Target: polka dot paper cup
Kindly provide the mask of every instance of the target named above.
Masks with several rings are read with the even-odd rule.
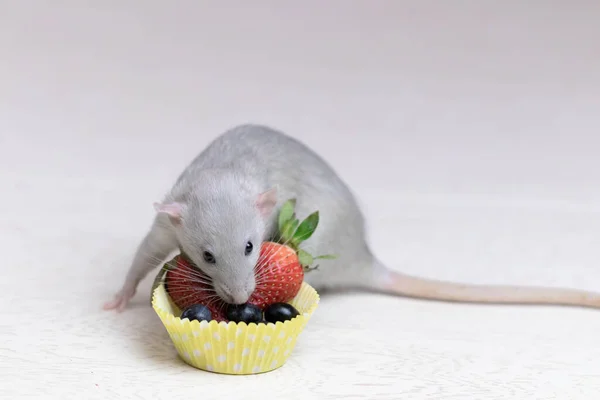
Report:
[[[303,283],[298,294],[290,302],[301,314],[289,321],[263,324],[208,321],[191,321],[179,318],[181,311],[171,300],[162,283],[153,292],[152,305],[166,329],[179,355],[187,364],[202,370],[225,374],[244,375],[268,372],[283,366],[290,356],[296,344],[298,337],[305,327],[319,303],[319,295],[309,284]]]

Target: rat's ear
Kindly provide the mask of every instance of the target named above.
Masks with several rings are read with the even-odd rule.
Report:
[[[263,218],[267,218],[272,212],[277,202],[277,189],[274,187],[260,194],[259,194],[256,200],[256,206]]]
[[[162,213],[166,214],[171,222],[175,225],[180,224],[183,207],[182,204],[175,202],[170,203],[154,203],[154,207],[157,213]]]

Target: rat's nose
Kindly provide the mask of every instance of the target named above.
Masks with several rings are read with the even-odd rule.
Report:
[[[227,286],[223,286],[222,289],[223,300],[230,304],[238,305],[243,304],[247,302],[249,298],[251,293],[249,293],[245,290],[241,289],[231,289]]]
[[[249,298],[249,295],[244,291],[237,291],[235,292],[230,294],[231,300],[231,304],[235,304],[238,305],[243,304],[247,302]]]

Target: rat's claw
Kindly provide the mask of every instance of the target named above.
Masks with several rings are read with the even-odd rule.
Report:
[[[124,311],[128,304],[131,298],[134,296],[135,292],[134,290],[127,290],[123,289],[118,293],[116,294],[114,299],[110,301],[105,303],[103,307],[105,311],[106,310],[110,310],[114,309],[118,312]]]

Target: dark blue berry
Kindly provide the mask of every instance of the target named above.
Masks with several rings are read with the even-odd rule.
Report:
[[[212,314],[210,310],[205,306],[201,304],[197,304],[190,306],[183,311],[180,318],[183,319],[189,319],[190,321],[194,320],[203,321],[203,320],[208,321],[212,321]]]
[[[262,312],[260,308],[254,305],[246,303],[247,304],[235,305],[228,305],[226,312],[227,319],[233,322],[240,323],[238,322],[253,323],[258,323],[262,322]]]
[[[282,322],[292,319],[299,315],[299,312],[291,305],[287,303],[274,303],[265,309],[264,316],[266,321],[271,323]]]

